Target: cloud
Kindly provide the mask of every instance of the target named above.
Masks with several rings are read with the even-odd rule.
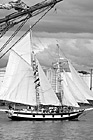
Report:
[[[33,48],[41,64],[45,66],[51,67],[52,65],[52,63],[56,62],[58,58],[58,48],[57,44],[59,44],[60,48],[60,55],[61,57],[65,56],[68,59],[75,65],[75,62],[78,69],[82,69],[83,66],[85,68],[83,69],[88,69],[92,68],[93,64],[93,34],[89,33],[83,34],[85,33],[57,33],[39,32],[33,32],[32,36],[33,36],[32,40],[33,44]],[[2,61],[0,59],[0,65],[1,67],[7,64],[7,61],[8,55],[3,58]],[[0,41],[0,46],[2,46],[4,41],[8,39],[8,36],[5,37],[3,37]],[[20,32],[19,36],[16,37],[13,42],[20,37],[20,33],[22,35],[24,34],[23,30],[22,32]],[[9,48],[12,45],[8,45]],[[1,54],[2,56],[2,53]]]
[[[38,58],[42,64],[42,65],[51,66],[52,62],[56,61],[58,57],[57,44],[59,44],[60,48],[60,54],[63,58],[63,54],[64,55],[76,65],[78,69],[81,68],[88,69],[92,68],[93,64],[93,37],[93,0],[69,0],[65,0],[59,4],[55,5],[56,10],[57,8],[56,13],[54,7],[39,23],[34,26],[33,31],[33,46]],[[0,39],[0,46],[2,46],[11,34],[15,31],[16,27],[16,26],[10,30],[10,31],[6,33],[4,37]],[[16,36],[13,40],[11,44],[21,36],[28,29],[30,24],[28,22]],[[0,14],[0,18],[4,17],[8,14],[16,11],[13,10],[11,11],[4,10],[1,10]],[[41,0],[33,0],[35,1],[27,0],[29,1],[23,0],[27,5],[31,5],[30,6],[39,2],[41,2]],[[31,18],[31,25],[32,25],[40,18],[43,13],[38,16]],[[4,0],[3,3],[6,3],[10,0]],[[0,61],[0,66],[4,63],[3,61],[1,63]],[[3,2],[0,0],[0,4],[1,3]],[[7,63],[6,58],[4,61],[6,61]]]
[[[33,30],[35,31],[42,32],[59,33],[59,32],[76,33],[93,33],[92,24],[93,26],[93,1],[91,0],[90,1],[86,0],[64,0],[64,1],[59,3],[55,6],[57,10],[56,9],[56,13],[54,8],[37,24]],[[3,12],[0,12],[0,17],[4,17],[10,13],[15,12],[14,10],[0,10]],[[41,2],[41,0],[36,0],[32,1],[28,0],[29,1],[24,0],[25,3],[30,6],[35,4],[39,2]],[[43,13],[38,16],[31,18],[31,24],[35,23],[43,14]],[[25,31],[28,28],[29,24],[29,23],[21,30]],[[10,1],[8,0],[9,1],[4,0],[3,3],[6,3]],[[3,2],[0,0],[0,4],[1,3]]]
[[[70,33],[64,32],[64,33],[60,31],[59,33],[55,33],[43,32],[35,32],[31,33],[33,34],[33,37],[39,38],[37,37],[45,38],[49,38],[47,39],[51,38],[62,39],[66,38],[73,39],[73,38],[76,39],[93,39],[93,34],[91,33]]]
[[[89,12],[93,11],[93,1],[91,0],[87,1],[89,0],[81,0],[83,1],[79,0],[75,0],[77,1],[72,0],[70,1],[74,6],[75,8],[85,11],[91,11]]]
[[[84,37],[82,34],[82,38],[78,36],[77,34],[78,38],[75,38],[75,35],[72,35],[72,38],[70,38],[71,36],[67,38],[63,35],[64,37],[62,38],[54,34],[54,39],[52,34],[52,38],[51,38],[49,33],[49,38],[42,37],[34,37],[33,42],[33,46],[37,56],[40,61],[41,64],[46,66],[51,67],[52,65],[52,63],[56,62],[58,58],[58,48],[57,44],[59,44],[60,48],[60,56],[63,57],[65,56],[68,59],[73,63],[75,64],[76,63],[78,69],[88,69],[92,68],[93,64],[93,47],[92,49],[93,44],[93,40],[88,38],[87,38],[86,34]],[[42,36],[41,32],[39,35],[39,36],[41,35]],[[47,35],[48,37],[48,32]],[[38,34],[36,35],[38,36]],[[80,35],[81,37],[81,34]]]

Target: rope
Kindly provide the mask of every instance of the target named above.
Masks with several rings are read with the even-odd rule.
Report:
[[[0,59],[6,55],[19,41],[33,28],[46,14],[52,9],[54,5],[53,5],[50,7],[49,8],[37,21],[24,33],[12,46],[4,53],[2,53],[4,54],[0,56]],[[6,43],[7,44],[6,42],[3,46],[5,46],[4,49],[6,47]],[[11,41],[6,41],[9,42]],[[11,38],[11,37],[10,36],[10,38]],[[9,38],[9,40],[10,40],[10,39]]]
[[[15,21],[16,20],[20,19],[20,17],[17,17],[16,19],[12,19],[11,21],[6,22],[5,24],[0,25],[0,27],[1,29],[0,29],[0,39],[11,28],[17,24],[18,24],[24,21],[24,20],[26,20],[26,18],[23,18],[22,20],[19,20],[19,21]],[[47,10],[48,9],[48,7],[46,7],[41,10],[41,9],[33,13],[31,13],[30,12],[28,14],[30,14],[31,16],[29,16],[29,18],[35,16]],[[8,17],[8,16],[7,16]],[[14,21],[15,21],[15,22]]]
[[[23,23],[22,21],[22,23],[17,29],[10,37],[2,47],[1,46],[0,52],[8,45],[6,44],[10,44],[9,43],[13,38],[19,31],[24,25],[27,21],[29,19],[29,15],[28,15],[25,20]]]
[[[18,24],[26,20],[27,17],[19,21],[15,22],[14,21],[16,20],[9,21],[11,22],[6,22],[6,27],[2,28],[1,32],[0,30],[1,34],[0,32],[0,38],[11,28],[17,24]],[[28,17],[28,19],[29,19],[29,18]]]

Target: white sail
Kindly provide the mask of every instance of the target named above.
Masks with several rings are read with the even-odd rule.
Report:
[[[44,72],[42,68],[39,63],[38,61],[38,69],[40,81],[40,85],[41,89],[40,98],[41,103],[45,105],[57,105],[55,106],[59,105],[57,106],[61,105],[54,91],[53,90],[51,85],[46,77]]]
[[[72,94],[68,86],[65,82],[65,81],[64,79],[62,83],[63,85],[63,91],[62,100],[62,104],[68,106],[79,107],[79,106]]]
[[[30,33],[28,33],[25,37],[21,39],[21,41],[16,44],[14,50],[11,51],[9,58],[8,64],[6,70],[6,71],[2,85],[0,91],[0,99],[9,101],[19,103],[30,105],[37,105],[36,95],[35,82],[35,77],[32,66],[33,60],[31,62],[32,57],[31,56],[31,52]],[[38,61],[37,62],[39,75],[40,77],[39,76],[42,91],[43,91],[41,95],[40,93],[40,102],[43,104],[59,105],[60,104],[58,99],[51,86],[48,82],[44,73]]]
[[[81,94],[81,92],[77,86],[76,87],[75,82],[72,81],[72,80],[66,72],[64,71],[63,73],[66,79],[67,84],[73,96],[76,100],[77,102],[82,103],[88,103],[87,99],[86,98],[83,94],[82,92]]]
[[[28,63],[31,65],[31,55],[32,49],[31,45],[30,32],[27,32],[29,33],[25,35],[13,48],[14,51],[20,56]]]
[[[24,61],[25,60],[21,58],[18,54],[13,51],[11,51],[9,58],[8,64],[6,70],[6,71],[2,85],[0,91],[0,99],[1,99],[13,102],[25,104],[32,105],[36,105],[36,103],[35,89],[33,73],[32,69],[29,64]]]
[[[84,79],[81,79],[77,72],[71,64],[69,61],[69,67],[71,72],[72,78],[76,85],[79,89],[82,94],[87,98],[85,99],[92,100],[93,100],[93,92],[89,90],[88,86],[87,85],[83,80]]]

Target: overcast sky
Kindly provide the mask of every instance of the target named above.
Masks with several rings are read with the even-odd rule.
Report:
[[[37,56],[40,61],[41,65],[51,66],[52,62],[55,62],[58,55],[58,49],[56,44],[59,44],[60,48],[60,54],[61,56],[65,55],[68,59],[72,61],[76,68],[85,70],[85,69],[89,70],[89,69],[93,68],[93,0],[64,0],[58,4],[33,28],[33,40],[34,48],[37,53]],[[32,6],[32,5],[42,1],[43,0],[23,0],[27,5]],[[1,10],[0,13],[0,18],[4,17],[5,16],[10,12],[10,13],[15,11],[14,10],[10,11],[5,10]],[[0,41],[1,45],[1,47],[5,40],[6,39],[7,39],[10,34],[11,33],[7,33]],[[38,18],[40,18],[42,14],[40,15],[30,19],[32,25],[36,22]],[[28,23],[27,23],[22,30],[21,33],[22,34],[28,29],[29,25]],[[0,66],[4,66],[6,63],[5,58],[2,59],[4,60],[0,60]],[[3,4],[9,2],[9,0],[3,0]],[[14,28],[12,28],[11,32],[13,32]],[[2,1],[0,0],[1,5]],[[19,36],[20,35],[16,36],[19,37]]]

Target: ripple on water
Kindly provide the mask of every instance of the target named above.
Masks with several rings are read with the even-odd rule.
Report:
[[[34,122],[36,121],[12,121],[7,118],[5,113],[1,113],[0,111],[0,140],[93,140],[93,111],[91,112],[90,112],[84,116],[81,117],[79,121],[46,121],[44,122],[40,121]]]

